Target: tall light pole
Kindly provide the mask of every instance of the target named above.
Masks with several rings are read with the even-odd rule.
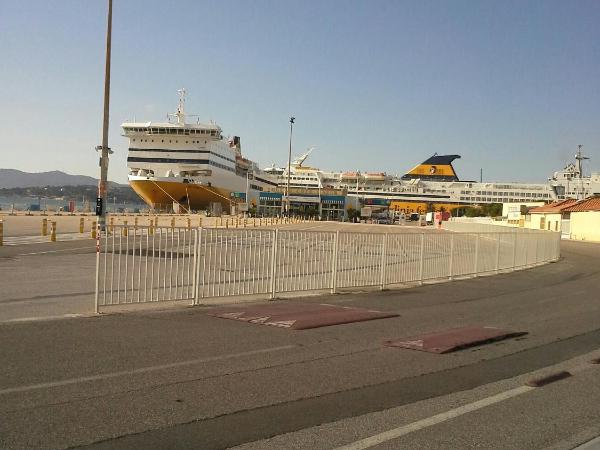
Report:
[[[286,197],[287,205],[287,209],[286,211],[289,216],[290,204],[290,198],[289,200],[290,192],[290,187],[291,165],[292,139],[293,127],[295,117],[291,116],[289,121],[290,123],[289,151],[288,157],[287,180]]]
[[[105,230],[107,203],[106,205],[107,195],[107,179],[109,159],[109,153],[113,153],[108,146],[109,107],[110,81],[111,55],[112,12],[112,0],[108,0],[107,34],[106,39],[105,81],[104,86],[103,122],[102,139],[102,145],[96,147],[96,150],[101,152],[100,163],[100,178],[98,188],[98,196],[96,206],[96,214],[98,216],[98,226],[101,230]]]

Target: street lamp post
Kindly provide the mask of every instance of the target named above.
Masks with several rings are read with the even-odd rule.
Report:
[[[290,187],[291,165],[292,139],[293,127],[295,117],[291,116],[289,120],[290,124],[289,150],[288,158],[287,177],[286,200],[286,212],[289,216],[290,204],[290,198],[289,200],[290,192]]]
[[[247,179],[246,186],[246,199],[245,197],[246,205],[246,215],[247,217],[250,209],[250,202],[249,195],[250,187],[249,189],[250,182],[249,184],[250,177],[250,173],[248,170],[246,174]],[[252,179],[254,178],[253,176]]]
[[[96,213],[98,216],[98,227],[104,231],[106,222],[107,179],[109,159],[109,153],[113,153],[108,146],[109,107],[110,81],[111,55],[112,14],[112,0],[108,0],[107,34],[106,41],[105,77],[104,90],[103,123],[102,138],[102,145],[96,147],[96,150],[101,152],[100,163],[100,178],[98,188],[98,198],[96,208]]]

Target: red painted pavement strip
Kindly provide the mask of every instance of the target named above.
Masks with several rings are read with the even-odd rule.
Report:
[[[505,339],[524,335],[528,332],[505,330],[494,327],[484,326],[482,327],[467,327],[451,329],[439,332],[425,334],[399,340],[386,340],[383,345],[390,347],[398,347],[441,354]]]
[[[305,303],[293,302],[254,306],[229,308],[219,308],[211,310],[208,315],[220,318],[230,319],[252,323],[299,330],[371,320],[393,317],[399,316],[395,313],[378,311],[366,309],[325,304]]]

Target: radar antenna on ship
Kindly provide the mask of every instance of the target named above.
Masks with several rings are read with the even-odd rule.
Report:
[[[194,117],[198,118],[198,115],[185,115],[185,103],[187,92],[186,88],[182,88],[177,91],[179,95],[179,100],[178,105],[177,112],[172,114],[167,114],[167,118],[169,119],[173,117],[177,119],[177,124],[184,126],[186,117]],[[199,118],[198,121],[199,124]]]

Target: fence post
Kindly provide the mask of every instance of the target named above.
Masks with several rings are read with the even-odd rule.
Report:
[[[271,261],[272,264],[271,269],[271,287],[270,285],[271,294],[270,298],[273,299],[275,298],[276,290],[276,266],[277,268],[276,262],[277,254],[278,232],[278,228],[272,231],[273,238],[272,238]]]
[[[421,286],[423,283],[423,279],[424,259],[424,240],[425,232],[421,233],[420,254],[419,276],[419,282]]]
[[[100,225],[98,221],[93,223],[94,228],[94,232],[96,241],[96,267],[95,282],[94,305],[94,313],[97,314],[99,313],[99,300],[100,266]],[[114,253],[114,247],[113,250]]]
[[[455,234],[453,233],[451,235],[450,244],[450,248],[449,269],[449,275],[448,273],[449,280],[453,280],[453,269],[454,249],[454,240]]]
[[[388,233],[383,233],[382,244],[381,266],[380,289],[384,290],[385,286],[386,264],[386,255],[387,243],[387,239]]]
[[[524,263],[523,267],[527,267],[528,265],[528,257],[529,237],[529,233],[525,233],[526,241],[526,243],[524,247],[525,248],[525,252]]]
[[[481,234],[477,233],[476,236],[475,252],[474,267],[474,276],[477,277],[478,275],[478,259],[479,249],[480,235]]]
[[[335,232],[334,243],[332,265],[331,294],[335,294],[337,290],[337,274],[338,264],[339,242],[339,230]]]
[[[514,271],[516,267],[516,261],[517,243],[517,231],[514,231],[513,248],[513,253],[512,270]]]
[[[201,246],[202,233],[203,229],[201,227],[194,232],[196,236],[194,250],[193,271],[194,275],[193,282],[193,287],[194,297],[192,301],[194,306],[199,304],[200,266],[200,261],[199,254]]]
[[[501,233],[498,232],[497,235],[496,255],[495,262],[495,273],[498,273],[499,271],[499,266],[500,246],[500,241]]]

